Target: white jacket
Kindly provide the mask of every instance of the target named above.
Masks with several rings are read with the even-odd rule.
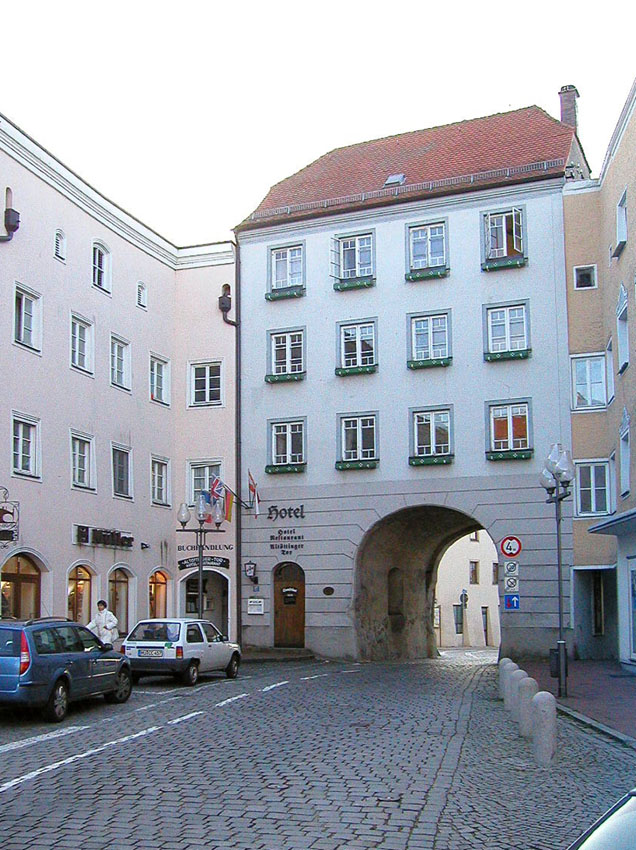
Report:
[[[107,609],[102,612],[98,612],[92,621],[88,623],[87,627],[95,633],[103,643],[108,643],[112,644],[119,637],[119,633],[117,629],[118,622],[116,617]]]

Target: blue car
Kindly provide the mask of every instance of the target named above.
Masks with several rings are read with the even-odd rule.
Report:
[[[70,702],[102,693],[108,702],[123,703],[129,698],[132,688],[132,675],[129,660],[120,653],[114,651],[112,645],[103,643],[86,627],[62,618],[41,618],[28,620],[0,619],[0,706],[41,708],[45,719],[54,722],[61,722],[66,716]]]

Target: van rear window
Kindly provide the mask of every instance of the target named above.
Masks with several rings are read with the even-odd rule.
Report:
[[[134,629],[127,638],[128,641],[173,642],[178,641],[180,632],[180,624],[176,622],[159,623],[157,622],[140,622]]]
[[[21,637],[20,630],[0,628],[0,657],[15,657],[20,655]]]

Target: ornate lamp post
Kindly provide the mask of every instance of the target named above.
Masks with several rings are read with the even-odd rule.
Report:
[[[218,499],[213,508],[214,529],[204,529],[203,525],[208,517],[208,509],[205,497],[200,493],[197,498],[195,514],[199,524],[199,528],[185,528],[192,517],[186,503],[181,503],[177,517],[181,527],[176,532],[195,534],[198,553],[198,618],[202,620],[203,610],[203,552],[207,533],[224,533],[225,529],[220,528],[223,518],[223,513]]]

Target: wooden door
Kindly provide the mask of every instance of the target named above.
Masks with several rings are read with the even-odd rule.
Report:
[[[277,566],[274,571],[274,646],[279,647],[304,647],[305,613],[305,583],[304,572],[300,566],[291,562],[285,562]]]

